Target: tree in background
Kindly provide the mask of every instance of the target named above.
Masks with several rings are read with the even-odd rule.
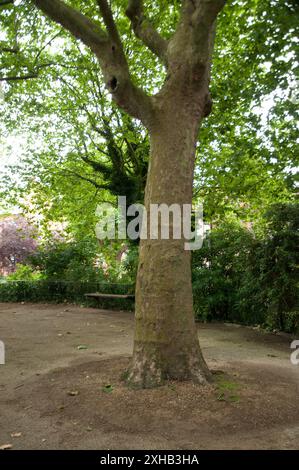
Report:
[[[198,153],[195,180],[196,193],[204,201],[207,219],[212,221],[233,212],[241,219],[252,220],[257,218],[273,203],[294,201],[296,196],[296,176],[295,167],[298,167],[299,159],[296,143],[299,137],[298,83],[299,69],[298,50],[299,18],[299,5],[297,0],[243,0],[231,2],[224,10],[219,21],[213,67],[214,73],[211,88],[214,104],[213,111],[208,120],[203,122]]]
[[[3,216],[0,220],[0,273],[3,275],[7,275],[11,273],[15,270],[17,264],[25,261],[27,257],[36,251],[38,244],[36,237],[36,229],[23,217],[10,215],[12,216]]]

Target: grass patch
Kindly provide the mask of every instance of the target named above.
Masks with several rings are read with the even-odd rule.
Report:
[[[230,403],[237,403],[240,401],[240,397],[237,392],[240,388],[239,384],[235,382],[229,380],[223,377],[217,377],[216,382],[217,380],[216,388],[217,396],[217,400],[220,401],[224,401]]]

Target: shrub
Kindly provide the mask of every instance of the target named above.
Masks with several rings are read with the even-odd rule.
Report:
[[[202,249],[194,252],[192,265],[194,298],[194,303],[196,315],[203,320],[239,321],[246,322],[242,312],[236,309],[236,304],[240,301],[238,295],[242,285],[242,281],[245,266],[248,265],[254,239],[252,233],[236,222],[230,222],[221,225],[213,230],[204,242]]]
[[[106,299],[97,300],[86,298],[84,294],[96,292],[122,294],[135,291],[130,275],[123,277],[121,283],[116,275],[105,272],[96,263],[99,257],[98,246],[92,242],[81,244],[75,243],[57,242],[47,246],[40,247],[35,254],[27,258],[27,264],[18,266],[17,270],[0,284],[0,301],[59,302],[70,302],[111,308],[116,307],[124,309],[132,309],[132,301],[124,299],[118,299],[114,300]]]
[[[36,271],[32,266],[24,264],[17,264],[16,266],[16,270],[5,279],[8,280],[36,280],[40,279],[44,277],[40,271]]]
[[[192,268],[195,312],[198,318],[205,321],[214,319],[218,320],[239,322],[247,324],[261,324],[272,329],[279,329],[290,332],[299,331],[298,286],[298,242],[299,212],[297,204],[279,204],[271,207],[264,216],[260,224],[256,224],[256,234],[235,222],[224,223],[213,230],[201,249],[193,253]]]
[[[105,277],[102,269],[95,266],[95,259],[97,255],[96,245],[92,242],[88,243],[77,243],[57,242],[50,245],[43,246],[33,255],[28,258],[27,262],[36,270],[40,271],[46,279],[55,281],[59,280],[68,281],[99,281]]]

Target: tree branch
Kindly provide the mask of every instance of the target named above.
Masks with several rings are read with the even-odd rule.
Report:
[[[213,25],[217,17],[217,16],[224,6],[227,0],[197,0],[195,10],[192,16],[193,33],[194,41],[197,47],[197,52],[203,55],[203,52],[208,50],[207,45],[208,47],[211,35],[211,32],[214,36]]]
[[[34,64],[36,64],[39,58],[42,53],[47,47],[47,46],[51,45],[52,41],[53,41],[60,35],[62,30],[61,30],[48,40],[40,49],[35,57],[34,62]]]
[[[16,54],[20,52],[19,48],[17,47],[13,47],[1,46],[0,44],[0,52]]]
[[[194,21],[198,20],[199,21],[205,21],[207,25],[211,25],[215,21],[217,16],[224,6],[227,0],[197,0],[193,3],[196,5],[195,12],[193,16]]]
[[[4,81],[8,82],[13,81],[17,81],[33,79],[38,78],[38,74],[37,73],[31,74],[18,76],[14,76],[0,77],[0,82],[4,82]]]
[[[164,99],[175,92],[186,96],[187,87],[190,86],[190,96],[194,97],[197,93],[197,101],[191,100],[189,107],[194,104],[198,107],[201,117],[206,117],[211,111],[212,105],[209,88],[212,55],[214,44],[216,21],[217,16],[225,4],[226,0],[182,0],[180,18],[175,32],[169,41],[167,50],[168,62],[168,74],[160,94]]]
[[[56,64],[53,62],[47,62],[49,63],[39,64],[35,64],[32,68],[26,67],[27,73],[23,75],[18,75],[14,76],[14,75],[3,77],[0,76],[0,81],[11,81],[26,80],[36,78],[40,77],[39,76],[39,71],[42,69],[50,67],[54,65],[59,65],[61,64]]]
[[[113,169],[104,164],[103,163],[92,160],[89,158],[82,155],[81,157],[83,161],[93,168],[95,171],[100,173],[106,177],[111,177],[112,171],[113,173]]]
[[[66,173],[67,174],[83,181],[87,182],[91,184],[96,188],[105,190],[109,189],[109,185],[100,184],[96,182],[96,181],[89,178],[81,175],[73,171],[67,170],[68,169],[64,169],[59,171],[59,173],[62,175]]]
[[[122,43],[120,38],[119,33],[114,20],[111,8],[107,1],[108,0],[97,0],[98,5],[107,30],[108,34],[112,41],[116,43],[121,50],[123,51]]]
[[[108,38],[107,36],[100,26],[95,23],[75,9],[67,5],[62,0],[33,0],[34,4],[53,20],[58,23],[70,32],[77,38],[81,40],[94,51],[101,47],[105,46],[108,42]]]
[[[144,14],[143,1],[141,0],[129,0],[128,5],[126,12],[127,17],[130,19],[132,27],[136,36],[167,66],[167,53],[168,41],[161,37],[160,35],[150,23]]]
[[[133,116],[139,119],[146,125],[150,121],[152,112],[152,103],[150,97],[141,89],[134,85],[131,79],[127,62],[124,55],[120,39],[112,15],[110,8],[103,0],[99,1],[103,12],[105,24],[106,23],[109,36],[98,25],[75,9],[67,5],[61,0],[32,0],[35,5],[54,21],[62,26],[92,49],[99,61],[103,73],[106,86],[112,95],[116,103],[127,112]],[[115,43],[117,33],[117,48]],[[113,35],[114,40],[111,39]]]

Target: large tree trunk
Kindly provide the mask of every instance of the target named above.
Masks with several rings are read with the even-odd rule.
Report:
[[[194,319],[191,277],[191,252],[184,249],[185,240],[162,240],[159,234],[159,240],[142,240],[140,244],[139,263],[136,291],[136,316],[133,361],[129,376],[129,383],[142,387],[151,387],[161,384],[166,379],[191,380],[205,384],[211,377],[201,353]],[[151,131],[151,152],[145,199],[145,206],[148,212],[150,204],[192,204],[192,189],[196,142],[198,134],[199,118],[187,109],[185,113],[178,105],[171,111],[158,119]]]

